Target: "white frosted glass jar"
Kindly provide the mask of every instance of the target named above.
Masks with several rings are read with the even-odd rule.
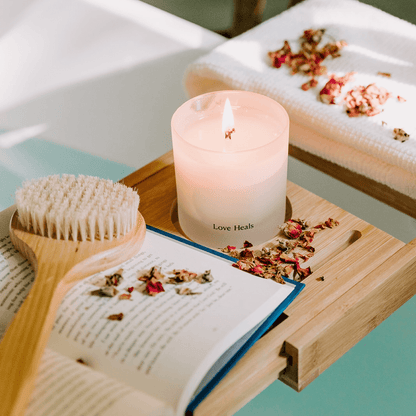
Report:
[[[284,108],[277,102],[263,95],[242,91],[219,91],[198,96],[184,103],[172,116],[172,135],[177,195],[179,225],[187,237],[196,242],[212,248],[221,248],[232,245],[240,248],[246,239],[254,245],[267,241],[276,235],[285,217],[289,126],[289,118]],[[224,108],[227,97],[230,101],[234,120],[234,130],[229,139],[225,137],[222,127]]]

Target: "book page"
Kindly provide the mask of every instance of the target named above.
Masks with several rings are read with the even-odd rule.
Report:
[[[34,272],[29,262],[22,257],[14,247],[10,239],[8,229],[11,216],[15,209],[14,206],[0,212],[0,338],[1,338],[7,326],[20,307],[29,292],[34,280]]]
[[[231,262],[170,239],[148,230],[141,253],[123,264],[106,272],[90,277],[73,288],[65,298],[58,313],[50,342],[50,347],[72,358],[83,358],[96,368],[130,384],[136,388],[172,405],[179,415],[183,413],[194,391],[205,374],[220,356],[248,331],[272,312],[291,291],[293,287],[258,278],[232,267]],[[165,291],[153,297],[139,291],[142,282],[138,281],[138,275],[154,266],[160,266],[163,273],[167,274],[174,269],[187,269],[198,274],[210,269],[214,279],[211,283],[199,284],[195,282],[181,284],[200,294],[189,296],[181,296],[176,292],[179,286],[164,284]],[[131,300],[119,300],[118,296],[107,298],[91,296],[106,274],[113,273],[122,266],[124,281],[116,289],[125,294],[128,287],[134,287]],[[110,321],[107,316],[122,313],[125,317],[120,321]]]
[[[154,398],[104,374],[93,370],[87,365],[80,364],[47,348],[43,356],[32,398],[25,416],[120,416],[170,416],[174,414],[172,408]],[[23,258],[14,248],[10,240],[8,228],[11,216],[14,211],[14,206],[0,213],[0,339],[27,295],[34,280],[34,272],[28,261]]]
[[[106,272],[92,276],[77,284],[65,297],[57,314],[49,345],[51,349],[73,360],[82,359],[93,369],[102,372],[175,409],[175,414],[183,414],[196,388],[217,359],[245,334],[271,313],[294,288],[290,285],[282,285],[272,281],[261,279],[232,267],[229,261],[168,238],[152,231],[147,231],[145,242],[139,254],[121,265]],[[33,273],[30,266],[10,245],[5,210],[0,218],[2,246],[5,254],[0,256],[0,316],[0,330],[4,330],[26,295],[33,280]],[[183,284],[198,294],[190,296],[179,295],[177,290],[179,286],[164,284],[165,291],[153,297],[141,292],[138,275],[154,266],[160,266],[163,273],[168,274],[174,269],[185,269],[199,274],[210,269],[214,278],[213,282],[202,284],[192,282]],[[120,294],[125,293],[128,287],[135,287],[130,300],[120,300],[118,296],[109,298],[90,295],[102,284],[105,275],[113,273],[122,267],[124,281],[117,288]],[[124,317],[120,322],[107,319],[108,315],[124,313]]]
[[[30,416],[120,416],[173,416],[173,411],[157,400],[101,373],[92,370],[86,365],[78,363],[47,348],[43,356],[36,383],[35,389],[25,415]]]

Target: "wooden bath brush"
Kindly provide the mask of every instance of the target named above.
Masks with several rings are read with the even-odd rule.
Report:
[[[30,261],[35,271],[35,279],[29,294],[8,328],[0,344],[0,416],[20,416],[24,414],[32,393],[39,363],[49,338],[58,308],[65,294],[81,279],[115,266],[132,257],[140,251],[145,235],[145,222],[138,211],[139,197],[132,189],[118,183],[93,177],[64,175],[44,178],[27,182],[16,194],[17,211],[13,215],[10,225],[10,238],[21,254]]]

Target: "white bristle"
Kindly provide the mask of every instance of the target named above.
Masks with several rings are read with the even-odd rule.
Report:
[[[118,238],[131,230],[135,224],[140,199],[137,193],[124,185],[96,177],[80,175],[76,177],[72,175],[54,175],[34,180],[26,181],[16,193],[16,201],[20,222],[28,231],[32,231],[38,234],[57,239],[91,241]]]

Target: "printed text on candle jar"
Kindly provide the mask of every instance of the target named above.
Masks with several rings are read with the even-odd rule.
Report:
[[[234,225],[233,227],[229,226],[224,226],[213,224],[213,228],[214,230],[227,231],[237,231],[248,230],[254,228],[254,225],[250,223],[249,224],[243,225]]]

